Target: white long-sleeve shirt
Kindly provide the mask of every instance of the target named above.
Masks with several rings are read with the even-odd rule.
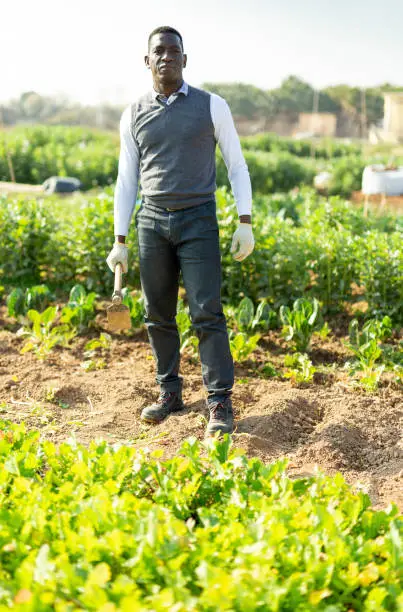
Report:
[[[250,215],[252,206],[252,193],[249,172],[242,151],[239,139],[228,104],[224,99],[217,95],[210,93],[210,111],[214,128],[215,138],[218,144],[228,171],[229,178],[237,209],[239,215]],[[127,236],[134,209],[138,190],[140,152],[131,132],[131,104],[123,112],[120,122],[120,150],[118,174],[114,198],[114,225],[115,235]],[[158,92],[153,92],[155,97],[159,96],[166,105],[173,104],[180,94],[188,95],[188,85],[184,82],[179,90],[167,98],[162,97]]]

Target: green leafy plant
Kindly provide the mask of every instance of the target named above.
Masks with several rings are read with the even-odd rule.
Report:
[[[284,364],[289,367],[284,374],[284,378],[290,378],[295,384],[306,383],[311,383],[316,370],[307,354],[295,353],[297,354],[285,356]]]
[[[261,300],[257,306],[256,311],[252,300],[248,297],[244,297],[239,304],[234,313],[235,322],[239,331],[244,331],[251,332],[257,329],[267,330],[275,324],[277,318],[275,312],[270,307],[267,300]]]
[[[395,364],[393,367],[393,371],[395,374],[395,381],[397,385],[402,386],[403,386],[403,366],[399,364]]]
[[[237,309],[235,312],[235,319],[237,326],[240,331],[244,331],[252,329],[252,325],[254,317],[254,305],[251,299],[247,297],[244,297],[239,304]]]
[[[86,371],[92,371],[105,369],[107,368],[107,364],[104,358],[98,358],[96,359],[89,359],[85,360],[80,364],[82,368]]]
[[[99,337],[91,340],[86,343],[84,349],[84,355],[85,359],[81,365],[84,370],[89,371],[104,369],[107,367],[105,356],[110,349],[112,344],[112,338],[109,334],[102,332]],[[99,352],[102,356],[95,357]]]
[[[383,341],[391,337],[393,332],[392,322],[390,316],[384,316],[381,320],[377,319],[371,319],[366,322],[363,327],[363,332],[365,332],[368,336],[377,338],[379,341]]]
[[[198,339],[194,334],[190,317],[189,312],[189,308],[184,306],[184,301],[180,298],[178,301],[176,319],[180,340],[180,351],[183,352],[186,347],[191,347],[194,354],[197,350],[198,344]]]
[[[141,292],[129,292],[129,290],[126,286],[122,291],[123,297],[123,304],[129,307],[130,312],[131,324],[134,329],[142,327],[144,323],[144,318],[145,314],[144,307],[144,301]]]
[[[366,369],[358,379],[357,385],[362,388],[369,392],[373,392],[377,390],[379,386],[380,378],[385,368],[384,364],[374,368]]]
[[[67,325],[55,325],[57,317],[57,307],[48,307],[44,312],[40,313],[35,310],[28,310],[27,317],[32,323],[32,327],[23,327],[17,331],[17,335],[26,339],[26,341],[20,352],[23,354],[31,350],[41,359],[45,359],[56,345],[65,342],[73,336],[76,332]]]
[[[327,339],[331,333],[332,330],[331,329],[327,321],[326,321],[320,329],[316,332],[321,339]]]
[[[20,288],[14,288],[7,297],[8,316],[17,318],[26,314],[28,310],[33,309],[41,312],[50,305],[49,304],[55,300],[55,296],[45,284],[29,287],[24,290]]]
[[[52,207],[42,199],[27,196],[9,197],[0,194],[0,278],[5,280],[4,284],[13,286],[17,284],[21,287],[28,286],[42,282],[53,270],[58,259],[60,247],[56,238],[58,220],[53,213]],[[0,151],[0,167],[2,162],[2,155]]]
[[[357,319],[353,319],[349,325],[349,342],[346,344],[357,358],[359,367],[367,371],[371,371],[375,363],[382,356],[382,350],[379,344],[380,338],[386,333],[384,327],[378,322],[371,320],[364,325],[361,331],[359,329],[359,324]]]
[[[95,315],[95,305],[96,293],[94,292],[87,293],[85,289],[82,285],[78,284],[71,289],[69,296],[69,300],[66,306],[62,310],[60,322],[74,326],[77,330],[79,334],[88,328]]]
[[[275,311],[271,308],[266,299],[262,299],[259,303],[256,310],[252,324],[252,329],[256,329],[267,330],[273,328],[277,326],[277,315]]]
[[[392,325],[391,320],[387,315],[381,319],[383,320],[371,319],[365,322],[360,332],[358,320],[354,319],[350,322],[349,329],[349,341],[346,345],[353,353],[358,361],[347,365],[353,375],[359,370],[363,372],[359,375],[358,384],[368,391],[375,391],[378,387],[381,376],[386,367],[394,366],[396,357],[399,361],[399,351],[396,351],[391,347],[381,345],[381,341],[389,338],[392,334]],[[384,363],[376,368],[374,364],[382,358]]]
[[[58,393],[60,389],[56,387],[51,387],[47,388],[44,394],[44,398],[45,400],[58,406],[63,409],[67,409],[71,406],[69,404],[58,397]]]
[[[74,438],[56,445],[25,426],[0,421],[0,472],[2,495],[2,577],[1,606],[6,610],[15,607],[30,610],[64,609],[112,612],[150,610],[183,612],[201,610],[334,611],[361,610],[371,612],[397,612],[403,605],[401,582],[401,546],[403,523],[397,504],[391,502],[385,510],[373,511],[368,493],[354,491],[339,472],[330,477],[318,470],[315,475],[292,479],[287,476],[288,459],[283,457],[267,463],[233,447],[230,436],[201,443],[194,437],[186,439],[172,458],[161,462],[161,449],[153,452],[139,448],[136,443],[111,445],[99,439],[83,446]],[[81,421],[68,422],[78,428]]]
[[[257,334],[250,336],[244,332],[240,332],[230,336],[230,348],[234,361],[239,362],[245,361],[253,352],[256,348],[259,340],[261,336]]]
[[[367,162],[360,156],[353,155],[333,160],[329,169],[332,175],[331,183],[329,189],[329,195],[339,194],[348,197],[351,195],[352,191],[356,191],[361,188],[362,176],[364,168]]]
[[[394,346],[389,344],[382,345],[382,360],[386,367],[391,368],[395,366],[399,366],[403,367],[403,340],[400,340],[398,344]]]
[[[286,341],[294,341],[295,350],[299,352],[305,352],[309,350],[313,332],[319,327],[319,317],[320,319],[319,302],[315,297],[311,300],[303,298],[298,298],[294,303],[292,309],[283,305],[280,309],[280,318],[283,325],[282,333]]]
[[[25,295],[24,291],[20,288],[14,288],[10,293],[7,298],[6,302],[7,306],[7,312],[8,316],[18,318],[19,315],[25,315]]]
[[[51,304],[55,299],[54,295],[46,285],[42,284],[43,285],[37,285],[26,289],[25,296],[25,307],[28,309],[33,309],[37,310],[41,312]]]
[[[112,342],[112,338],[108,333],[102,332],[99,337],[100,338],[95,338],[89,341],[85,344],[84,351],[84,355],[88,357],[93,357],[98,349],[102,352],[110,350]]]
[[[275,367],[269,362],[266,362],[263,366],[259,368],[259,371],[264,378],[271,378],[275,377],[279,375],[279,373]]]

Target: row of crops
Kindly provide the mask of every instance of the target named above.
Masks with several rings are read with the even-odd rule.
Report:
[[[299,297],[315,297],[321,301],[325,313],[343,312],[348,304],[366,301],[368,316],[389,316],[398,324],[403,322],[403,295],[402,278],[403,256],[401,246],[402,218],[388,212],[380,216],[372,213],[365,217],[361,209],[337,197],[327,200],[308,190],[297,193],[255,197],[254,209],[255,251],[240,266],[230,255],[230,245],[237,222],[237,215],[232,197],[223,188],[217,192],[217,211],[220,223],[223,275],[223,301],[236,304],[244,294],[255,302],[260,298],[266,298],[276,308],[283,304],[290,305]],[[88,289],[108,294],[112,286],[112,276],[104,262],[113,241],[113,189],[108,188],[97,196],[62,199],[8,199],[4,195],[0,200],[0,225],[1,229],[0,260],[2,284],[37,284],[43,281],[67,292],[78,281]],[[131,263],[126,282],[132,287],[140,286],[136,239],[133,223],[128,239]]]
[[[80,180],[84,189],[109,185],[115,181],[118,167],[119,143],[118,135],[75,127],[24,126],[0,133],[0,181],[10,181],[10,159],[12,163],[17,183],[42,184],[50,175],[73,176]],[[388,154],[364,153],[358,145],[325,140],[315,143],[281,138],[273,134],[266,134],[241,139],[250,173],[254,192],[263,194],[287,191],[302,184],[311,185],[316,174],[325,170],[331,173],[332,179],[329,189],[330,195],[349,196],[353,190],[360,190],[363,168],[369,163],[390,162]],[[228,186],[226,167],[218,151],[217,156],[217,186]]]
[[[327,200],[308,189],[298,192],[256,198],[254,212],[256,246],[253,254],[240,265],[230,255],[232,235],[238,221],[232,197],[222,188],[216,193],[222,252],[223,279],[222,292],[234,360],[239,363],[253,359],[264,342],[264,335],[272,331],[286,341],[290,353],[280,367],[268,361],[261,364],[261,374],[268,377],[290,378],[297,383],[312,383],[318,370],[309,356],[312,337],[326,338],[331,336],[334,316],[345,317],[349,323],[347,347],[350,355],[349,372],[361,386],[373,391],[378,387],[383,373],[391,373],[395,384],[400,385],[402,378],[402,349],[399,334],[403,316],[403,265],[401,219],[389,213],[363,215],[362,210],[337,197]],[[46,199],[3,198],[0,202],[0,222],[4,231],[0,245],[2,284],[0,291],[9,317],[20,324],[21,352],[33,351],[39,358],[46,358],[56,346],[68,349],[76,337],[97,330],[100,336],[88,339],[83,367],[90,369],[106,367],[111,338],[97,323],[101,301],[111,293],[113,276],[104,262],[113,240],[113,188],[107,188],[95,197],[78,195],[61,200],[54,196]],[[133,227],[128,239],[131,267],[126,277],[125,302],[130,309],[133,331],[142,328],[144,323],[143,305],[140,291],[136,236]],[[177,317],[182,351],[197,356],[198,343],[185,302],[180,300]]]
[[[255,373],[265,378],[291,379],[294,384],[313,383],[315,373],[326,375],[328,367],[314,366],[310,358],[313,337],[326,339],[332,332],[328,322],[324,321],[318,299],[297,298],[291,308],[283,305],[277,313],[264,298],[256,307],[250,298],[244,297],[236,307],[228,305],[224,307],[229,331],[230,348],[235,363],[240,364],[246,362],[255,368]],[[105,332],[100,324],[95,292],[87,292],[82,285],[75,285],[71,290],[67,304],[57,303],[56,297],[45,284],[24,289],[14,288],[7,297],[7,315],[12,323],[16,321],[20,326],[16,333],[21,340],[20,354],[31,351],[40,359],[47,359],[56,347],[71,351],[75,339],[98,331],[98,336],[87,341],[83,348],[83,359],[81,366],[86,370],[100,370],[108,367],[108,358],[112,343],[112,336]],[[394,374],[393,382],[400,387],[403,382],[403,352],[401,343],[393,342],[394,330],[390,317],[385,316],[381,319],[372,318],[362,323],[355,317],[349,323],[349,339],[343,343],[351,355],[344,368],[352,378],[352,385],[371,391],[377,390],[383,371]],[[198,338],[192,326],[189,310],[181,297],[179,301],[176,319],[179,335],[181,353],[185,352],[192,361],[198,356]],[[281,334],[289,351],[280,367],[274,365],[267,356],[257,364],[254,356],[260,340],[264,339],[269,330],[274,330],[277,337]],[[123,293],[123,302],[129,309],[132,328],[126,335],[132,335],[143,328],[145,312],[141,293],[124,288]]]
[[[193,437],[184,442],[177,456],[161,463],[159,451],[146,452],[130,444],[109,446],[106,442],[91,442],[87,448],[72,439],[58,447],[21,425],[0,422],[0,491],[2,498],[0,542],[0,611],[14,609],[35,612],[77,612],[84,610],[101,612],[172,611],[304,612],[317,609],[324,612],[402,610],[403,602],[401,587],[402,556],[401,519],[394,504],[385,511],[373,512],[367,493],[353,494],[340,473],[333,478],[322,475],[292,481],[285,475],[286,458],[265,466],[259,459],[247,460],[244,454],[231,448],[229,440],[200,443]]]

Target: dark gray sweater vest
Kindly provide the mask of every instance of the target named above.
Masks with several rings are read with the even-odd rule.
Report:
[[[210,109],[210,94],[194,87],[189,87],[187,96],[180,94],[176,100],[168,106],[154,98],[151,92],[142,97],[132,105],[131,131],[140,152],[140,186],[143,200],[147,203],[166,208],[183,209],[213,200],[216,187],[215,149],[216,143]]]

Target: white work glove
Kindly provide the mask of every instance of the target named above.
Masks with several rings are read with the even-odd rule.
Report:
[[[122,243],[115,242],[112,249],[107,258],[106,261],[108,265],[112,272],[114,272],[117,263],[122,263],[122,271],[127,274],[128,268],[128,250],[126,245]]]
[[[231,252],[233,256],[237,261],[241,261],[251,254],[254,248],[254,238],[252,229],[252,225],[248,223],[240,223],[236,231],[234,232],[232,242],[231,248]]]

